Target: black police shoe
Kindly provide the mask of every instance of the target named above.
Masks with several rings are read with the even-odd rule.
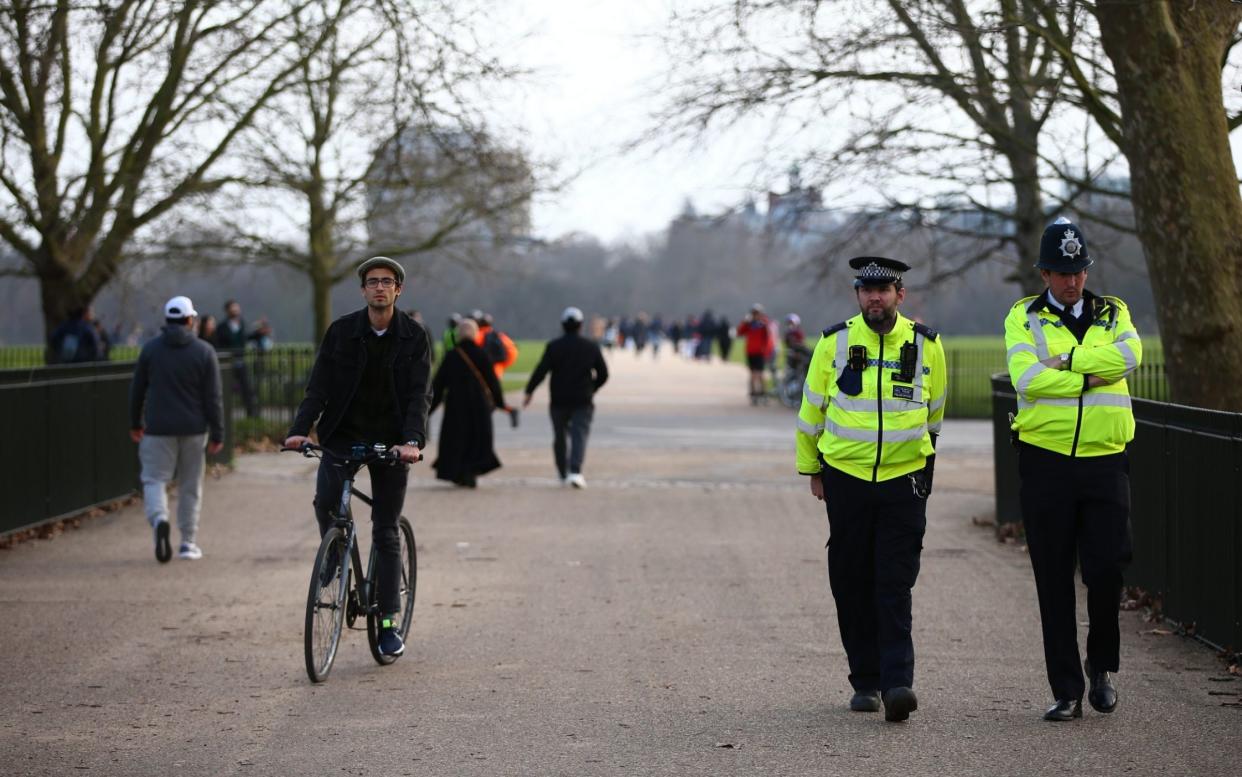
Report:
[[[1054,705],[1048,709],[1044,715],[1044,720],[1056,722],[1063,722],[1082,717],[1081,699],[1074,700],[1066,699],[1056,700]]]
[[[891,722],[905,721],[913,711],[918,710],[917,697],[912,689],[905,687],[896,687],[884,692],[882,697],[885,713],[885,720]]]
[[[849,710],[857,712],[878,712],[881,707],[881,697],[880,692],[876,690],[870,691],[859,691],[855,692],[849,704]]]
[[[1114,711],[1119,699],[1108,672],[1093,672],[1089,660],[1084,662],[1084,668],[1090,683],[1090,689],[1088,695],[1088,701],[1094,710],[1101,713],[1110,713]]]

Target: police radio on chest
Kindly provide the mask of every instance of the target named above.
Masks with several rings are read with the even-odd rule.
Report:
[[[917,346],[912,342],[905,342],[901,348],[899,365],[901,370],[892,374],[891,378],[895,381],[909,383],[914,383],[918,351]]]
[[[840,391],[849,396],[856,396],[862,392],[862,374],[867,364],[867,350],[865,345],[855,345],[849,347],[847,361],[837,378],[837,385]]]
[[[847,364],[848,369],[855,372],[861,372],[865,370],[867,358],[867,350],[865,345],[855,345],[849,347],[849,356]]]

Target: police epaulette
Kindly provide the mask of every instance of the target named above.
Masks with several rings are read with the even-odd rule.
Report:
[[[924,336],[927,340],[934,341],[938,338],[938,331],[918,322],[913,322],[913,327],[915,331]]]
[[[848,327],[848,321],[843,321],[825,329],[822,332],[822,336],[827,337]]]

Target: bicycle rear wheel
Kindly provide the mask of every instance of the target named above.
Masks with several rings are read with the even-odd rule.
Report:
[[[334,527],[325,534],[316,556],[309,587],[306,610],[304,642],[306,671],[311,681],[317,683],[325,680],[333,664],[342,631],[350,574],[348,544],[344,531]]]
[[[398,630],[404,642],[410,630],[415,599],[417,576],[417,565],[415,539],[411,525],[405,517],[401,516],[398,523],[400,542],[400,581],[399,585],[400,605],[400,621]],[[378,643],[380,617],[377,587],[372,576],[367,613],[367,632],[369,644],[373,658],[381,665],[388,665],[395,661],[397,657],[380,654]]]

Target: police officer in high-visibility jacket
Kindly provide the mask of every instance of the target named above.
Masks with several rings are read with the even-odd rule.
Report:
[[[861,314],[825,330],[812,355],[797,424],[796,442],[798,472],[810,476],[810,492],[826,503],[829,525],[828,568],[853,694],[849,709],[862,712],[884,711],[887,721],[903,721],[918,707],[913,687],[914,652],[912,638],[911,592],[919,572],[922,541],[926,526],[926,501],[931,489],[935,445],[944,413],[946,379],[944,351],[935,331],[898,314],[905,295],[900,274],[911,269],[905,263],[882,257],[858,257],[849,261],[857,273],[854,285]]]
[[[1133,439],[1135,427],[1126,378],[1141,362],[1142,346],[1125,303],[1114,297],[1098,296],[1085,289],[1088,268],[1092,263],[1084,235],[1076,225],[1061,217],[1046,229],[1041,240],[1038,266],[1047,288],[1043,294],[1018,300],[1005,320],[1008,370],[1017,395],[1018,412],[1011,426],[1017,439],[1021,483],[1020,500],[1027,543],[1036,581],[1048,677],[1055,701],[1043,717],[1054,722],[1079,718],[1085,686],[1083,668],[1090,682],[1089,702],[1098,712],[1113,712],[1118,698],[1109,673],[1118,671],[1120,639],[1118,617],[1123,567],[1131,555],[1129,520],[1130,496],[1126,444]],[[1086,587],[1089,625],[1086,664],[1080,668],[1076,626],[1074,574],[1077,555]]]

